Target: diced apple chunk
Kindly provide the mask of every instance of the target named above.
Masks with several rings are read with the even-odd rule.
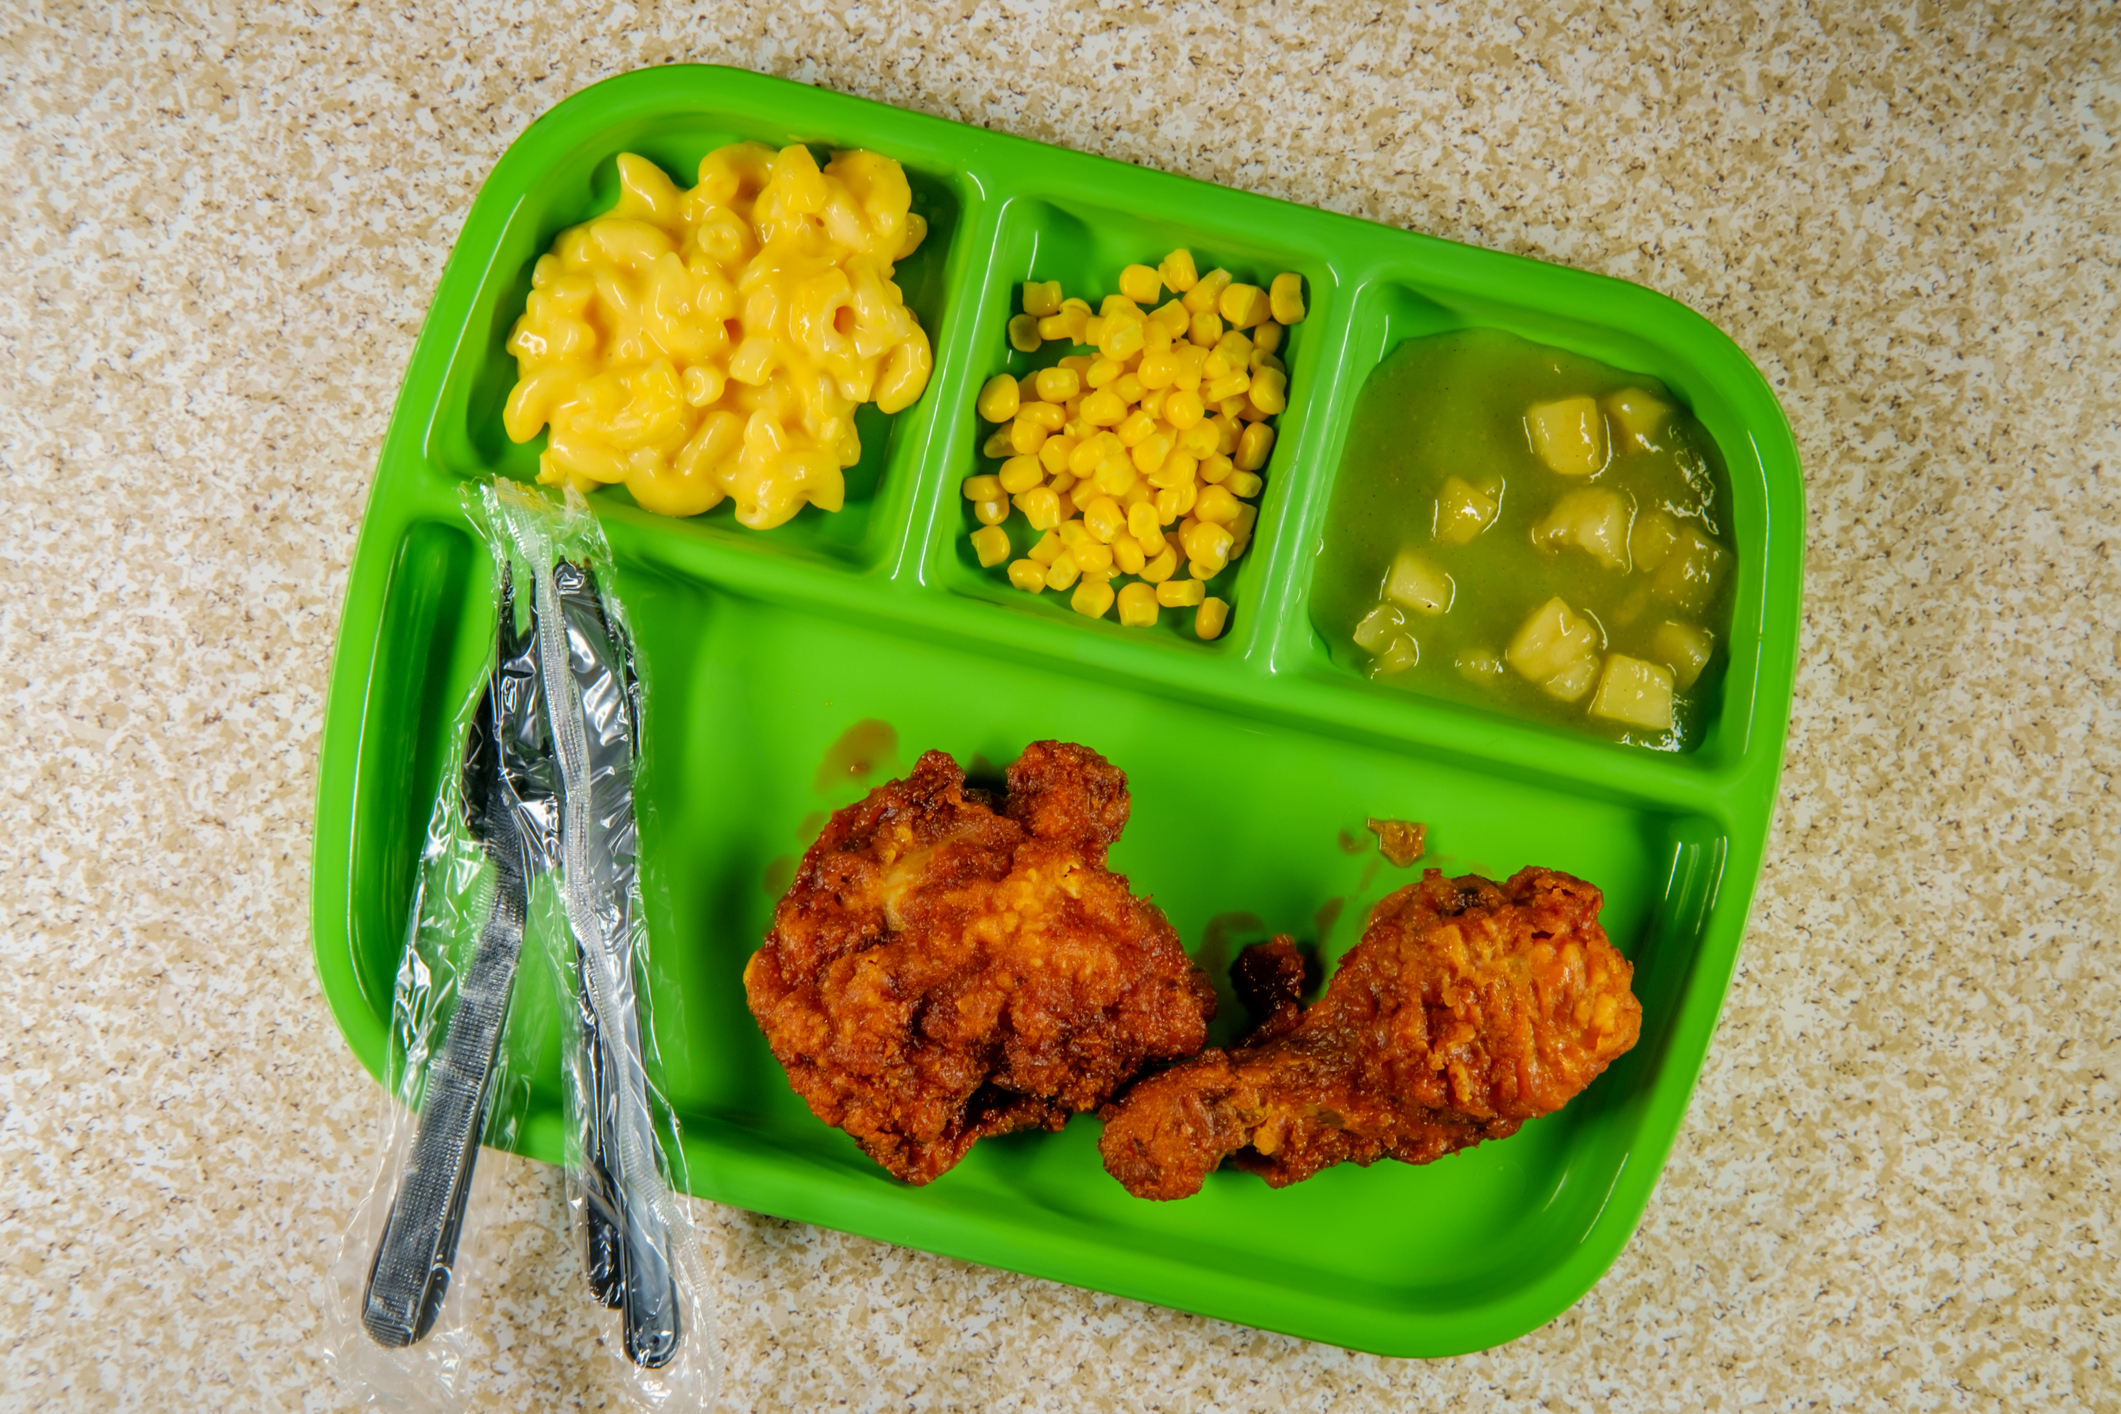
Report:
[[[1662,564],[1678,537],[1678,523],[1663,510],[1651,510],[1637,516],[1630,537],[1630,552],[1635,568],[1644,572],[1653,572]]]
[[[1625,572],[1629,566],[1628,542],[1631,508],[1626,497],[1614,489],[1587,486],[1564,494],[1545,518],[1532,531],[1534,543],[1550,551],[1571,544],[1586,551],[1604,567]]]
[[[1400,551],[1384,587],[1385,598],[1409,610],[1431,616],[1444,614],[1451,606],[1456,587],[1449,574],[1423,555],[1409,549]]]
[[[1504,653],[1510,667],[1549,695],[1566,702],[1578,701],[1598,677],[1600,634],[1595,622],[1574,612],[1558,595],[1540,606],[1523,622]]]
[[[1451,546],[1462,545],[1474,539],[1494,521],[1499,511],[1499,503],[1496,496],[1454,475],[1445,480],[1435,503],[1434,537],[1438,543]]]
[[[1378,603],[1357,622],[1352,634],[1353,642],[1367,653],[1377,653],[1395,636],[1404,629],[1405,617],[1401,610],[1391,604]]]
[[[1707,629],[1691,623],[1669,620],[1659,624],[1652,634],[1650,648],[1652,655],[1670,667],[1677,685],[1682,690],[1691,688],[1713,653],[1713,636]]]
[[[1698,613],[1711,603],[1730,562],[1729,552],[1691,525],[1681,526],[1670,552],[1659,565],[1649,582],[1653,596],[1686,612]]]
[[[1402,632],[1394,636],[1374,658],[1369,669],[1369,676],[1374,679],[1393,675],[1415,666],[1419,660],[1419,645],[1412,636]]]
[[[1626,435],[1646,448],[1655,449],[1658,445],[1655,439],[1664,429],[1671,411],[1668,405],[1640,388],[1629,388],[1611,395],[1605,401],[1605,408],[1612,421]]]
[[[1584,476],[1602,471],[1609,458],[1608,436],[1603,414],[1594,398],[1582,396],[1532,406],[1525,415],[1534,449],[1549,468],[1561,475]]]
[[[1453,663],[1462,677],[1481,686],[1492,686],[1501,679],[1505,669],[1502,659],[1489,648],[1478,648],[1460,651]]]
[[[1673,724],[1673,675],[1669,668],[1617,653],[1608,657],[1589,710],[1593,716],[1653,731],[1669,731]]]

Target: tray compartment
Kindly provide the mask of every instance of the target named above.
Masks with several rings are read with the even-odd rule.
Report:
[[[1335,654],[1310,620],[1309,602],[1320,546],[1356,400],[1370,377],[1389,354],[1411,339],[1468,328],[1496,328],[1658,379],[1687,404],[1716,440],[1731,479],[1731,537],[1736,557],[1732,630],[1726,639],[1724,673],[1714,688],[1714,708],[1699,746],[1683,753],[1654,753],[1599,741],[1597,749],[1643,756],[1677,770],[1724,768],[1743,750],[1742,737],[1754,704],[1749,689],[1759,667],[1760,606],[1765,596],[1768,534],[1764,477],[1757,447],[1734,410],[1726,353],[1706,367],[1685,347],[1628,328],[1588,320],[1573,309],[1602,302],[1670,304],[1647,290],[1586,276],[1573,306],[1531,307],[1457,288],[1424,272],[1405,273],[1404,263],[1364,280],[1352,296],[1346,357],[1338,374],[1340,401],[1318,441],[1315,470],[1302,504],[1292,510],[1300,549],[1287,568],[1293,587],[1287,601],[1302,607],[1284,616],[1274,649],[1275,667],[1337,692],[1362,695],[1378,704],[1381,716],[1399,710],[1458,722],[1491,721],[1534,739],[1572,748],[1593,740],[1556,726],[1374,683]]]
[[[623,576],[651,701],[642,796],[662,803],[644,827],[658,972],[656,1006],[670,1092],[701,1144],[697,1162],[766,1211],[829,1223],[836,1210],[800,1197],[813,1182],[860,1194],[870,1232],[1036,1270],[1054,1241],[1120,1258],[1137,1247],[1178,1254],[1219,1281],[1270,1274],[1289,1302],[1361,1290],[1398,1312],[1447,1312],[1469,1282],[1521,1287],[1579,1244],[1627,1161],[1666,1032],[1681,1009],[1714,880],[1680,861],[1722,839],[1712,822],[1542,782],[1505,782],[1428,755],[1363,747],[1314,731],[1265,732],[1247,718],[1046,663],[1013,661],[636,570]],[[1290,930],[1334,959],[1357,939],[1368,904],[1417,875],[1340,846],[1372,814],[1424,818],[1426,805],[1445,800],[1424,865],[1503,876],[1535,859],[1603,882],[1609,933],[1642,967],[1646,1041],[1575,1104],[1515,1137],[1427,1167],[1342,1168],[1278,1194],[1234,1170],[1217,1174],[1201,1197],[1168,1205],[1133,1200],[1101,1171],[1094,1119],[1079,1116],[1064,1133],[983,1141],[953,1173],[924,1190],[897,1183],[813,1118],[789,1088],[744,1007],[741,970],[769,924],[773,902],[825,815],[938,746],[992,780],[1028,741],[1047,736],[1086,741],[1129,771],[1135,811],[1112,862],[1166,910],[1188,946],[1225,986],[1218,1041],[1240,1026],[1224,972],[1237,945]],[[863,717],[892,724],[899,744],[868,781],[817,781],[833,742]],[[926,1235],[924,1225],[976,1210],[978,1239]],[[747,1134],[740,1160],[706,1135]],[[1234,794],[1260,807],[1235,813]]]
[[[1124,210],[1094,196],[1052,185],[1033,186],[1002,205],[993,259],[980,292],[961,406],[936,410],[957,423],[943,492],[951,499],[938,507],[939,542],[932,547],[937,580],[956,594],[1037,618],[1071,621],[1085,631],[1169,641],[1221,654],[1246,641],[1267,587],[1264,548],[1290,499],[1286,485],[1304,480],[1304,434],[1311,416],[1313,381],[1324,378],[1321,331],[1338,317],[1340,274],[1323,247],[1293,239],[1265,240],[1256,224],[1220,220],[1217,202],[1201,202],[1197,184],[1161,177],[1169,197]],[[1066,593],[1025,594],[979,563],[967,537],[980,525],[959,489],[964,478],[1001,465],[978,451],[992,427],[978,418],[972,397],[987,379],[1003,371],[1016,378],[1077,351],[1064,343],[1048,343],[1036,355],[1019,352],[1007,343],[1006,324],[1020,309],[1020,287],[1025,280],[1060,280],[1064,293],[1097,303],[1118,290],[1118,274],[1131,263],[1154,265],[1178,246],[1190,249],[1202,274],[1220,266],[1262,286],[1283,271],[1297,271],[1306,279],[1307,318],[1289,330],[1280,354],[1290,369],[1290,406],[1278,417],[1252,549],[1208,584],[1208,592],[1233,604],[1232,621],[1222,637],[1205,646],[1191,635],[1189,611],[1165,610],[1155,631],[1120,628],[1114,611],[1093,622],[1070,610]],[[1039,537],[1016,515],[1006,525],[1019,556]]]
[[[449,474],[473,480],[496,473],[533,481],[547,436],[513,444],[502,427],[501,412],[516,380],[516,364],[504,345],[529,292],[532,268],[560,231],[610,209],[618,196],[617,154],[631,151],[655,161],[682,189],[695,182],[701,158],[717,147],[747,139],[782,146],[801,140],[824,162],[833,151],[864,143],[720,112],[637,118],[594,135],[543,172],[517,203],[491,255],[455,349],[427,447],[432,462]],[[904,517],[923,458],[938,378],[914,405],[890,417],[867,403],[856,414],[863,455],[846,473],[846,506],[832,515],[807,507],[787,524],[762,533],[739,526],[728,503],[673,526],[684,533],[723,538],[862,571],[877,566],[904,537]],[[929,234],[915,254],[897,266],[896,282],[930,338],[940,374],[954,291],[966,281],[965,264],[977,254],[961,236],[979,201],[977,186],[958,166],[896,154],[913,189],[913,209],[929,221]],[[631,501],[622,488],[597,492],[599,498]]]

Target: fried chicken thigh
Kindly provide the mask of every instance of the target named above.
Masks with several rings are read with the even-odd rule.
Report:
[[[1148,1061],[1189,1056],[1201,1049],[1215,1002],[1211,983],[1187,957],[1165,915],[1106,867],[1107,848],[1123,831],[1130,807],[1124,774],[1085,746],[1038,741],[1009,768],[1005,803],[966,786],[963,771],[943,752],[927,752],[912,773],[835,814],[807,853],[744,977],[749,1005],[792,1086],[822,1122],[845,1129],[873,1159],[900,1178],[921,1185],[951,1169],[979,1137],[1033,1127],[1059,1130],[1071,1113],[1095,1110]]]
[[[1226,1156],[1280,1188],[1345,1160],[1367,1165],[1384,1156],[1418,1164],[1515,1131],[1524,1121],[1560,1109],[1638,1038],[1642,1008],[1630,989],[1632,969],[1599,927],[1600,890],[1563,873],[1528,868],[1501,886],[1473,875],[1449,881],[1434,869],[1381,902],[1319,1001],[1302,1008],[1303,959],[1286,936],[1242,952],[1233,979],[1258,1024],[1240,1045],[1212,1050],[1139,1083],[1106,1110],[1100,1147],[1107,1170],[1136,1196],[1168,1200],[1192,1195]]]

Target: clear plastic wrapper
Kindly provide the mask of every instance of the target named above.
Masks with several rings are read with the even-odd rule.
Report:
[[[561,503],[504,481],[467,490],[467,508],[495,556],[496,629],[483,689],[456,722],[458,749],[438,793],[423,849],[405,948],[394,983],[380,1176],[347,1230],[331,1284],[326,1352],[343,1381],[380,1408],[461,1408],[482,1343],[464,1324],[462,1290],[480,1284],[480,1234],[490,1206],[477,1164],[481,1144],[513,1148],[529,1111],[531,1084],[557,1041],[567,1121],[566,1172],[583,1268],[551,1273],[554,1290],[611,1308],[621,1387],[638,1408],[706,1408],[715,1394],[718,1355],[705,1265],[677,1192],[686,1186],[675,1118],[660,1091],[647,992],[648,938],[641,902],[632,783],[643,706],[602,533],[576,492]]]

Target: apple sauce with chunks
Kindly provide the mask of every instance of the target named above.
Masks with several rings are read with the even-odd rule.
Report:
[[[1727,480],[1717,447],[1704,428],[1660,382],[1500,331],[1466,330],[1405,341],[1373,372],[1359,395],[1321,547],[1312,617],[1337,656],[1379,683],[1570,726],[1618,741],[1669,751],[1691,750],[1707,725],[1729,623],[1732,573]]]

